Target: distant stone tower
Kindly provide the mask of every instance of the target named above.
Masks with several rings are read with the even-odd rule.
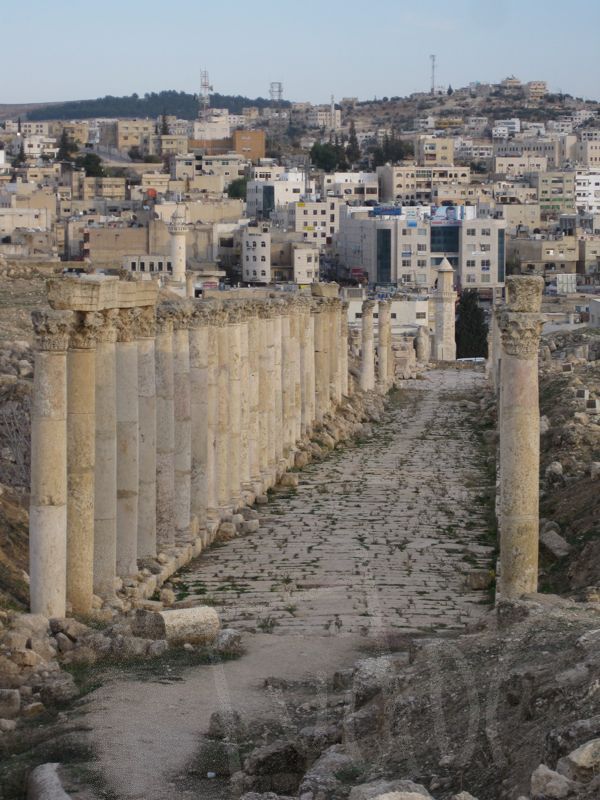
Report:
[[[186,225],[185,212],[178,204],[171,218],[168,228],[171,238],[171,246],[172,280],[177,283],[185,285],[186,279],[186,233],[187,229]]]
[[[456,294],[453,287],[453,268],[445,257],[437,269],[438,275],[438,281],[435,296],[435,326],[434,359],[440,361],[456,361],[455,324],[455,304]]]

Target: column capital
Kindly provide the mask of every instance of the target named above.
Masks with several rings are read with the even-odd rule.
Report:
[[[511,311],[516,312],[539,313],[541,309],[542,294],[544,286],[544,281],[542,277],[537,275],[520,275],[506,277],[506,308]]]
[[[362,314],[366,313],[373,312],[375,308],[375,301],[370,299],[368,299],[362,302]]]
[[[106,309],[99,313],[100,321],[97,329],[96,338],[97,342],[102,343],[115,343],[117,339],[117,322],[119,313],[119,309]]]
[[[173,315],[173,326],[175,331],[184,330],[188,330],[192,323],[192,318],[194,310],[194,307],[192,302],[183,299],[181,302],[174,304]]]
[[[32,321],[36,338],[37,349],[43,351],[67,351],[69,344],[69,340],[75,314],[71,311],[37,310],[32,312]]]
[[[175,303],[168,301],[169,302],[164,302],[157,306],[156,313],[156,323],[157,333],[164,334],[172,333],[174,325]]]
[[[514,312],[505,308],[499,313],[498,322],[501,331],[503,347],[507,354],[518,358],[525,359],[531,358],[537,355],[542,327],[542,321],[539,313]]]
[[[147,306],[139,309],[139,314],[135,320],[135,330],[136,338],[154,338],[156,334],[156,314],[154,306]]]
[[[137,333],[137,323],[140,313],[140,308],[123,308],[119,309],[119,313],[117,319],[117,341],[122,343],[135,341]]]
[[[74,320],[70,335],[70,347],[74,349],[94,349],[96,346],[98,333],[102,324],[102,318],[101,314],[97,312],[79,311],[74,312]]]

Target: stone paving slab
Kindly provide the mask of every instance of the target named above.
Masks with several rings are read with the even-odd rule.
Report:
[[[365,634],[380,628],[413,632],[436,628],[460,629],[486,611],[487,593],[466,589],[465,574],[475,568],[490,568],[493,549],[486,534],[485,507],[477,500],[488,485],[475,435],[462,402],[468,394],[472,400],[484,383],[483,372],[450,369],[428,372],[424,381],[412,381],[401,393],[401,401],[390,410],[385,425],[377,426],[371,439],[339,448],[325,460],[303,469],[297,491],[275,492],[269,505],[261,508],[261,527],[257,533],[207,550],[181,574],[180,597],[193,596],[200,603],[214,603],[225,625],[278,633]]]

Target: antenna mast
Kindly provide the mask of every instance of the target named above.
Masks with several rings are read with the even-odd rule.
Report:
[[[202,70],[200,74],[200,96],[199,96],[201,116],[205,117],[210,104],[210,93],[214,88],[210,85],[209,74],[207,70]]]
[[[436,54],[430,55],[431,67],[431,95],[435,94],[435,82],[436,60]]]
[[[276,82],[271,82],[269,91],[272,107],[275,112],[275,118],[273,121],[274,138],[280,145],[283,134],[282,104],[283,90],[283,83],[278,81]]]

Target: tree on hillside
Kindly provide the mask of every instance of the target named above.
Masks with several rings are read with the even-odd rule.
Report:
[[[246,200],[246,189],[248,180],[245,176],[232,181],[229,185],[227,192],[229,198],[240,199]]]
[[[389,163],[396,163],[414,155],[414,147],[412,142],[396,138],[395,132],[393,130],[391,136],[386,134],[381,145],[378,145],[371,150],[372,164],[373,168]]]
[[[488,328],[483,311],[478,303],[479,295],[477,290],[464,290],[461,295],[458,307],[455,335],[457,350],[457,358],[487,357],[488,351],[487,338]]]
[[[353,165],[358,162],[361,156],[360,148],[357,137],[354,121],[352,120],[350,123],[348,143],[346,149],[346,156],[351,165]]]
[[[164,136],[169,134],[170,133],[165,111],[163,111],[161,119],[161,127],[160,134]]]
[[[24,146],[24,142],[21,142],[18,154],[12,161],[12,166],[15,167],[22,165],[26,163],[26,158]]]
[[[71,161],[73,153],[77,152],[78,146],[69,138],[65,129],[63,129],[61,135],[59,142],[59,146],[56,159],[59,161]]]
[[[104,177],[105,173],[102,160],[96,153],[86,153],[85,155],[78,157],[75,161],[75,166],[80,169],[84,169],[87,177]]]

